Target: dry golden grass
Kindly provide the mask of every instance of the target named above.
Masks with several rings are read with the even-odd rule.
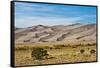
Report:
[[[45,43],[47,44],[16,44],[15,49],[15,62],[16,66],[32,65],[36,65],[49,64],[53,64],[68,63],[81,62],[85,62],[96,61],[96,53],[91,54],[90,52],[91,50],[95,50],[96,52],[96,44],[94,43],[90,43],[92,44],[88,43],[84,43],[86,44],[80,43],[74,45],[73,43],[72,45],[70,44],[65,43],[63,44],[59,43],[61,44],[52,44],[52,46],[49,42],[49,44]],[[49,55],[47,59],[41,60],[37,60],[32,58],[31,56],[32,48],[36,48],[39,47],[46,49]],[[81,52],[80,54],[80,50],[82,50],[82,49],[86,51],[82,54]]]

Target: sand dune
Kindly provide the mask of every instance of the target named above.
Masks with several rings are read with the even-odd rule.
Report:
[[[49,26],[39,25],[26,28],[17,28],[15,31],[15,40],[16,38],[15,42],[18,43],[30,43],[45,42],[49,42],[54,41],[52,42],[56,41],[54,42],[60,41],[73,40],[77,41],[75,40],[80,41],[92,41],[94,40],[95,42],[96,38],[96,24],[85,24],[75,23],[77,24],[67,25],[61,25]]]

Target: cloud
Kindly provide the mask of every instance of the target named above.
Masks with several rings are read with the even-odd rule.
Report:
[[[70,15],[74,15],[79,13],[81,12],[75,11],[74,12],[72,8],[74,7],[70,7],[69,9],[69,6],[62,5],[58,5],[46,4],[30,3],[16,3],[16,5],[15,12],[16,16],[21,16],[21,15],[25,16],[30,15],[30,16],[32,15],[36,15],[40,16],[38,15],[49,16],[65,16],[65,17]]]
[[[46,4],[34,3],[26,3],[16,2],[15,7],[15,23],[16,27],[27,27],[40,24],[47,25],[65,25],[78,22],[83,22],[81,23],[88,22],[96,22],[96,8],[92,7],[77,6],[61,5]]]
[[[66,25],[78,22],[79,20],[83,20],[82,19],[81,17],[69,18],[63,18],[57,17],[59,18],[52,17],[46,18],[48,17],[25,17],[17,19],[15,21],[15,26],[17,27],[21,27],[22,28],[31,26],[35,25],[39,25],[39,24],[51,26],[54,25]]]

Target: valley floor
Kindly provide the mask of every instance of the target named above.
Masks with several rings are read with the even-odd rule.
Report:
[[[68,44],[64,43],[66,44],[61,44],[51,45],[50,47],[50,43],[48,46],[47,44],[43,45],[39,44],[41,46],[32,46],[35,44],[16,44],[15,49],[15,65],[17,66],[32,65],[36,65],[51,64],[57,64],[68,63],[83,62],[90,62],[98,60],[96,58],[96,44],[95,42],[91,42],[93,43],[89,43],[81,44],[79,43],[74,45]],[[42,60],[38,60],[34,59],[31,57],[32,49],[33,48],[37,48],[40,47],[46,50],[47,50],[48,54],[49,54],[48,58]],[[95,52],[91,52],[91,50],[94,50]],[[81,50],[84,50],[84,52],[81,52]]]

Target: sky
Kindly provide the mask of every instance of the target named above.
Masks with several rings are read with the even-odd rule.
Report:
[[[37,3],[33,3],[19,2],[15,2],[15,27],[23,28],[37,25],[45,25],[49,26],[58,25],[67,25],[76,23],[80,23],[84,24],[91,23],[89,24],[93,23],[96,23],[96,7],[94,6],[81,6],[69,5],[55,4],[51,4]]]

